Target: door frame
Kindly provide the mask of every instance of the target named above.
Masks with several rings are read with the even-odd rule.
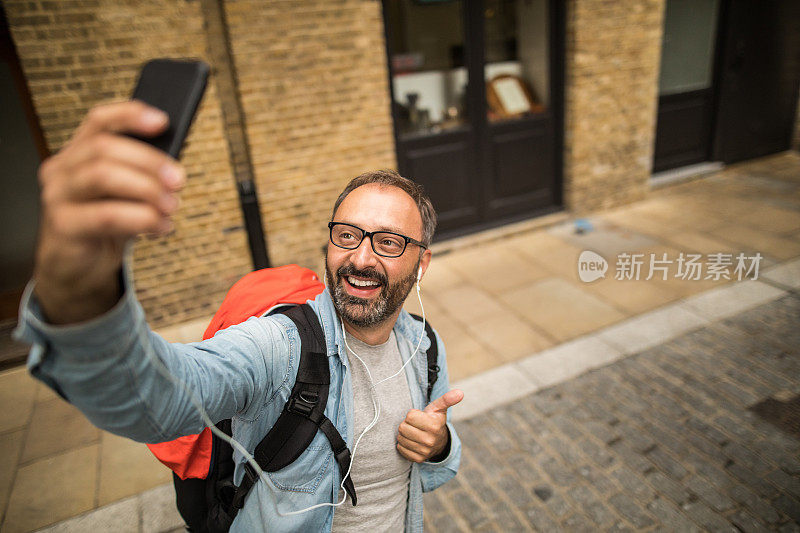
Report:
[[[724,70],[725,44],[728,37],[729,28],[727,23],[728,15],[730,8],[730,0],[720,0],[718,12],[712,80],[712,107],[710,121],[710,142],[708,159],[712,161],[720,161],[720,137],[718,133],[720,112],[719,107],[721,95],[721,82]]]

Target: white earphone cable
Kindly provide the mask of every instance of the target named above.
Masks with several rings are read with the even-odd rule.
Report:
[[[375,414],[372,420],[357,438],[352,450],[350,463],[346,472],[340,484],[340,488],[343,492],[342,499],[335,503],[324,502],[301,510],[280,514],[283,516],[300,514],[311,510],[325,506],[329,506],[336,507],[343,504],[346,500],[347,495],[344,489],[344,482],[350,474],[358,446],[364,435],[377,424],[380,414],[380,404],[377,400],[375,388],[379,384],[398,375],[413,358],[417,354],[423,338],[425,334],[425,313],[421,298],[419,283],[419,278],[416,285],[418,299],[422,313],[423,321],[421,334],[415,350],[412,354],[396,373],[376,383],[373,381],[371,373],[367,365],[349,345],[346,339],[346,332],[344,326],[344,322],[340,316],[340,321],[342,328],[342,337],[348,351],[355,356],[365,369],[370,383],[370,392],[373,405],[373,409]]]

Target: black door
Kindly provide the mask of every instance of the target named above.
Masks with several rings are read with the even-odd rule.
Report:
[[[659,95],[653,170],[656,172],[709,160],[711,154],[714,104],[714,61],[716,48],[719,5],[719,0],[666,0],[659,84]]]
[[[560,67],[563,55],[559,43],[563,42],[561,2],[545,0],[449,0],[384,0],[384,10],[399,172],[423,184],[430,195],[440,217],[438,238],[445,238],[552,210],[560,204],[562,78]]]
[[[728,163],[786,150],[790,147],[800,84],[800,3],[796,0],[730,0],[723,3],[724,38],[720,83],[718,117],[716,128],[715,158]]]

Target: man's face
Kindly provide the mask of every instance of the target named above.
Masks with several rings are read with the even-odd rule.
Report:
[[[402,256],[395,258],[380,257],[372,249],[370,239],[366,237],[355,250],[346,250],[329,243],[326,256],[326,271],[328,278],[328,286],[336,309],[345,321],[358,327],[371,327],[382,323],[394,315],[402,305],[415,282],[418,268],[426,269],[431,255],[427,249],[420,258],[421,248],[409,243]],[[422,220],[414,200],[402,190],[396,187],[374,184],[368,184],[357,188],[350,193],[340,205],[332,221],[353,224],[366,231],[389,231],[401,234],[418,240],[422,240]]]

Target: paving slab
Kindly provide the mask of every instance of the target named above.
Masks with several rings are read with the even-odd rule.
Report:
[[[728,286],[696,295],[683,301],[680,306],[692,312],[700,315],[710,320],[716,320],[729,317],[756,306],[773,300],[783,295],[785,291],[759,281],[750,280],[732,284]]]
[[[31,418],[20,463],[27,463],[51,455],[89,444],[99,442],[100,430],[93,426],[79,410],[59,397],[43,402],[38,402]],[[53,430],[59,428],[58,432]]]
[[[527,358],[519,362],[518,366],[540,387],[547,387],[567,380],[583,373],[590,369],[605,365],[620,358],[624,352],[604,341],[600,335],[590,335],[590,336],[562,344],[558,346]]]
[[[8,509],[3,524],[3,531],[14,532],[30,531],[88,511],[95,507],[94,498],[96,489],[98,445],[93,444],[34,462],[20,468],[16,471],[16,478],[9,500]]]
[[[516,365],[508,364],[487,371],[473,378],[464,379],[453,383],[451,387],[461,389],[465,395],[463,400],[452,409],[451,415],[454,420],[470,418],[492,407],[508,403],[539,388],[530,377],[521,371]]]
[[[552,346],[555,342],[552,338],[523,320],[507,313],[503,315],[487,317],[475,321],[470,329],[470,333],[483,344],[493,348],[502,358],[506,362],[512,362]]]
[[[630,319],[601,331],[599,336],[603,341],[615,347],[623,353],[629,355],[657,345],[685,332],[709,323],[707,319],[702,316],[682,307],[681,305],[674,304]]]
[[[607,274],[606,278],[587,283],[582,288],[586,291],[597,296],[628,315],[637,315],[665,305],[680,298],[682,293],[673,286],[642,281],[623,281],[617,280]]]
[[[507,307],[542,331],[546,332],[557,340],[562,342],[582,335],[623,319],[625,315],[599,298],[582,290],[579,286],[560,278],[547,278],[527,286],[504,293],[500,298]]]
[[[617,227],[604,221],[598,217],[591,217],[585,220],[593,226],[591,231],[576,231],[576,224],[572,222],[563,223],[548,229],[549,233],[583,250],[591,250],[609,259],[622,252],[631,253],[655,245],[656,241],[652,238],[626,228]]]
[[[13,431],[0,434],[0,502],[7,502],[15,475],[24,438],[24,429]]]
[[[796,289],[800,287],[800,259],[786,262],[768,269],[763,274],[763,278],[767,281],[772,281],[785,286]]]
[[[26,369],[22,367],[0,373],[0,403],[3,407],[0,411],[0,432],[8,431],[26,426],[33,410],[35,395],[36,382],[31,378]]]
[[[141,512],[140,497],[131,497],[99,508],[93,511],[39,530],[39,533],[76,533],[113,531],[117,533],[140,533]]]
[[[177,510],[175,503],[175,492],[172,484],[170,483],[142,493],[140,497],[140,503],[142,511],[141,518],[141,533],[161,533],[182,527],[184,523]]]
[[[171,481],[171,472],[153,456],[149,449],[140,443],[103,431],[101,442],[100,457],[100,470],[98,492],[98,505],[104,505],[143,492]]]

